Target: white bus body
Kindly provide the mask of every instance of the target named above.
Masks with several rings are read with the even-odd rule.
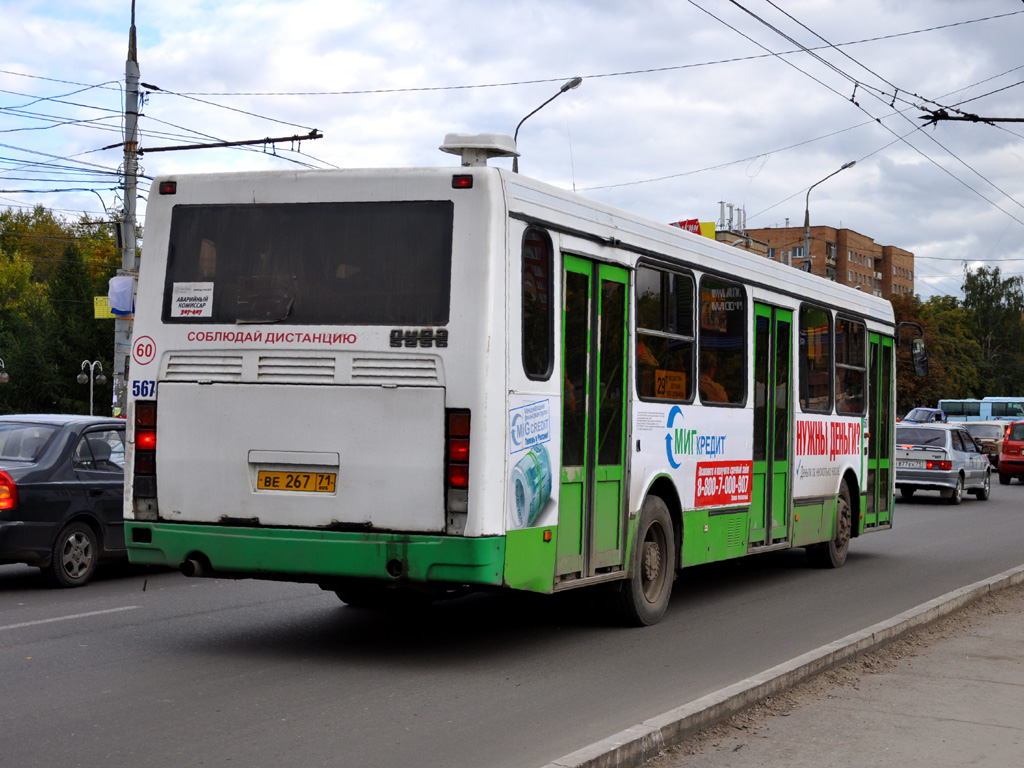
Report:
[[[165,177],[153,183],[138,285],[131,361],[125,514],[131,560],[180,566],[188,574],[316,582],[351,603],[369,603],[406,593],[504,586],[543,592],[619,580],[618,602],[629,621],[651,624],[663,612],[676,568],[777,548],[806,546],[823,565],[841,566],[851,536],[890,527],[892,510],[893,314],[888,302],[672,227],[652,222],[498,168],[478,165],[460,168],[276,172]],[[718,364],[719,391],[703,388]]]

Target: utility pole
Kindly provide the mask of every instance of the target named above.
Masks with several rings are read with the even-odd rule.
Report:
[[[126,72],[125,128],[124,153],[125,190],[122,229],[122,265],[117,275],[129,275],[135,280],[137,273],[136,246],[136,213],[138,158],[138,121],[140,72],[137,57],[135,17],[135,2],[132,0],[131,22]],[[133,318],[129,316],[115,318],[115,340],[113,382],[115,404],[121,414],[125,413],[128,369]]]
[[[132,301],[130,309],[134,308],[138,271],[136,225],[138,161],[144,150],[139,147],[138,125],[140,94],[140,85],[155,91],[162,90],[156,86],[140,83],[140,72],[137,56],[135,13],[135,0],[132,0],[128,55],[126,65],[125,131],[123,144],[124,160],[124,211],[121,225],[122,243],[122,264],[116,275],[130,277],[132,282]],[[126,415],[127,387],[132,338],[133,314],[115,317],[115,337],[113,383],[115,406],[120,414]],[[226,147],[287,142],[298,142],[323,138],[323,134],[314,128],[306,135],[195,145],[149,148],[148,152],[161,152],[175,150]]]

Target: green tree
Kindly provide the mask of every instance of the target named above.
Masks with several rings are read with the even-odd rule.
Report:
[[[41,283],[47,282],[59,262],[64,248],[74,236],[70,226],[52,212],[39,205],[31,211],[9,209],[0,213],[0,250],[11,255],[18,255],[33,265],[32,280]]]
[[[973,272],[966,268],[962,288],[964,295],[963,305],[973,314],[973,334],[979,346],[979,375],[983,396],[1018,395],[1024,391],[1024,383],[1021,379],[1024,372],[1024,325],[1021,320],[1024,309],[1024,279],[1019,276],[1003,278],[998,267],[991,268],[981,267]]]
[[[941,361],[945,378],[942,389],[942,397],[951,398],[983,397],[980,369],[981,349],[973,331],[974,319],[973,313],[952,296],[932,296],[923,304],[923,313],[936,335],[931,341],[931,352]]]
[[[107,282],[121,261],[109,225],[85,216],[72,223],[39,207],[30,212],[0,211],[0,353],[11,381],[0,387],[0,413],[49,412],[88,412],[88,387],[76,383],[83,359],[100,360],[108,379],[112,378],[113,321],[94,319],[93,297],[107,293]],[[110,384],[95,389],[96,413],[109,413]]]
[[[941,397],[947,386],[946,364],[942,351],[935,349],[938,332],[920,299],[915,295],[892,296],[891,301],[893,306],[896,323],[911,322],[921,326],[929,355],[929,376],[920,378],[915,374],[911,359],[909,339],[917,334],[908,330],[903,334],[904,338],[896,351],[896,406],[898,414],[904,414],[915,406],[932,405]]]
[[[104,371],[110,372],[113,347],[113,326],[111,321],[94,319],[93,280],[76,243],[69,242],[49,284],[49,312],[47,337],[53,371],[50,395],[57,411],[88,413],[88,387],[79,384],[76,377],[82,370],[82,362],[99,360]],[[110,380],[105,385],[93,387],[97,413],[109,413]]]

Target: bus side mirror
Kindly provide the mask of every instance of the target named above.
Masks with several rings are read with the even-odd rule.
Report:
[[[905,321],[898,324],[896,330],[896,344],[898,348],[902,341],[902,333],[905,328],[912,328],[916,330],[919,335],[911,341],[911,357],[915,373],[920,377],[926,377],[929,371],[927,350],[924,339],[923,328],[918,324],[913,322]]]
[[[927,349],[923,338],[914,338],[911,344],[911,357],[916,375],[920,377],[927,377],[929,370]]]

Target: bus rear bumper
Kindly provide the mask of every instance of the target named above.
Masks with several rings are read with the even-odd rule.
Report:
[[[251,578],[318,583],[341,577],[376,579],[392,582],[491,585],[502,585],[505,550],[504,537],[471,538],[387,533],[358,533],[303,529],[253,528],[125,521],[125,531],[130,561],[137,564],[161,565],[177,568],[187,561],[201,562],[203,575],[228,578]]]

